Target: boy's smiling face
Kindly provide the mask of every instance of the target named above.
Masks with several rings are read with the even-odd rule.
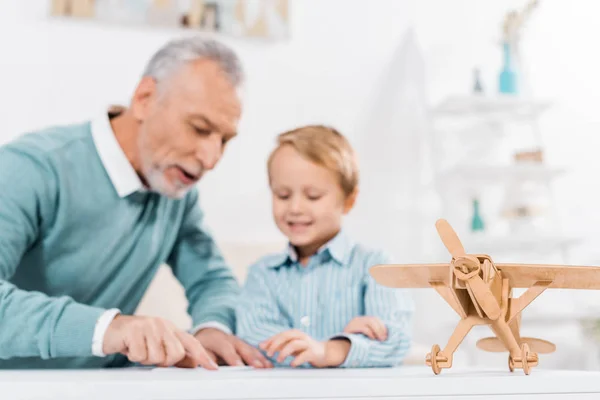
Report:
[[[336,173],[305,158],[289,145],[283,145],[273,156],[269,168],[269,175],[272,194],[273,215],[277,226],[280,230],[296,248],[301,258],[307,257],[313,254],[324,244],[334,237],[340,231],[342,218],[351,208],[355,197],[346,198],[341,187]]]

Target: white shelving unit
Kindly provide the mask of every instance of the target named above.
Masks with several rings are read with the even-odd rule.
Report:
[[[533,257],[546,257],[539,262],[548,262],[548,257],[560,263],[567,263],[568,248],[579,239],[563,233],[555,217],[552,190],[552,181],[568,172],[563,168],[549,165],[545,162],[513,162],[513,154],[518,151],[544,150],[542,136],[538,128],[538,118],[551,107],[551,102],[523,99],[513,96],[458,95],[448,97],[430,111],[432,127],[430,141],[434,175],[433,183],[440,198],[441,216],[449,220],[458,232],[469,252],[489,254],[499,261],[512,260],[511,256],[527,254]],[[546,199],[544,213],[535,217],[537,221],[544,220],[543,229],[528,229],[524,218],[518,231],[514,230],[515,225],[502,215],[502,205],[511,200],[511,189],[520,188],[524,185],[535,185],[533,191],[537,200]],[[482,232],[471,232],[472,202],[476,197],[479,201],[486,229]]]
[[[430,111],[431,129],[430,142],[434,176],[433,182],[440,201],[441,217],[448,219],[456,230],[468,253],[489,254],[495,262],[568,263],[568,251],[579,239],[564,232],[559,223],[554,207],[552,186],[556,179],[565,175],[567,171],[559,166],[550,165],[545,161],[515,162],[514,152],[545,149],[537,121],[552,105],[547,101],[526,100],[510,96],[489,97],[473,95],[448,97]],[[583,310],[581,301],[569,291],[552,290],[545,293],[530,305],[523,315],[522,328],[526,335],[540,336],[556,342],[560,350],[551,355],[545,355],[546,365],[568,365],[569,343],[548,332],[549,327],[563,335],[577,337]],[[506,359],[506,354],[486,353],[474,347],[478,338],[490,336],[491,332],[483,327],[476,327],[465,339],[465,349],[471,363],[479,365],[497,365],[499,355]],[[503,213],[504,208],[527,202],[542,204],[540,216],[523,218],[521,224],[511,223]],[[478,198],[486,229],[478,232],[471,232],[472,198]],[[546,223],[533,226],[530,221]],[[528,187],[525,191],[514,190],[521,187]]]
[[[447,98],[431,111],[437,116],[448,115],[460,116],[458,115],[484,115],[496,117],[513,118],[521,118],[528,119],[538,115],[548,109],[552,104],[548,101],[536,101],[521,99],[508,95],[498,95],[493,97],[474,95],[455,95]]]
[[[439,173],[438,178],[441,184],[445,183],[455,185],[481,185],[517,183],[524,180],[533,181],[539,181],[543,182],[554,178],[566,172],[564,168],[553,167],[537,164],[523,164],[519,165],[457,165]]]

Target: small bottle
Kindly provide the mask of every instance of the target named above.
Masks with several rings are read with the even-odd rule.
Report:
[[[474,94],[482,94],[483,92],[483,87],[481,82],[480,71],[477,67],[475,70],[474,68],[474,81],[473,90]]]
[[[474,232],[479,232],[484,230],[485,226],[484,227],[484,222],[480,214],[479,201],[478,199],[474,199],[473,202],[473,214],[471,224],[471,231]]]

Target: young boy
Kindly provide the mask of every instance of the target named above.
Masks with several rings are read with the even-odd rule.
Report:
[[[266,256],[250,267],[245,285],[236,309],[237,336],[262,350],[273,362],[274,366],[309,367],[380,367],[400,365],[410,346],[413,305],[405,290],[387,288],[377,284],[369,275],[369,267],[390,261],[380,252],[370,250],[352,241],[342,229],[342,217],[352,209],[358,192],[358,170],[353,150],[345,138],[335,130],[324,126],[306,126],[280,135],[277,146],[268,160],[268,173],[272,196],[273,217],[278,228],[289,240],[288,250],[283,253]]]

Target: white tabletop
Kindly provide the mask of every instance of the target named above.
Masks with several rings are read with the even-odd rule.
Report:
[[[442,397],[446,400],[470,395],[469,399],[490,398],[490,395],[521,395],[517,398],[562,398],[567,394],[567,398],[600,398],[600,372],[584,371],[566,371],[535,369],[526,377],[522,371],[474,370],[456,369],[444,370],[436,377],[428,367],[404,367],[395,369],[350,369],[304,370],[279,369],[271,370],[256,370],[248,368],[223,368],[219,371],[171,369],[145,369],[45,371],[0,371],[0,399],[7,399],[139,399],[354,399],[380,398],[401,399],[417,396],[421,399]]]

